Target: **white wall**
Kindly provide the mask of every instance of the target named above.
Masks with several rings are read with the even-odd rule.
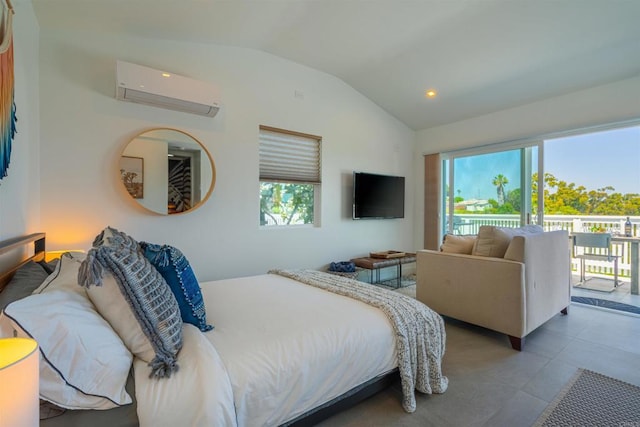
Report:
[[[49,32],[40,36],[41,110],[41,146],[42,224],[51,249],[88,248],[96,233],[109,224],[140,240],[172,244],[184,251],[201,280],[263,273],[272,268],[319,268],[333,261],[364,255],[373,250],[413,249],[414,176],[413,165],[415,133],[338,79],[331,76],[267,54],[246,49],[89,34]],[[207,203],[192,213],[169,217],[148,214],[122,193],[117,170],[117,157],[128,140],[143,130],[157,126],[177,128],[192,134],[210,150],[218,170],[215,190]],[[263,124],[322,136],[322,192],[321,227],[261,231],[258,225],[258,126]],[[114,97],[116,58],[212,82],[219,87],[222,109],[214,119],[118,101]],[[353,169],[407,176],[406,219],[396,220],[351,221],[351,182]],[[303,99],[294,96],[295,91],[303,92]]]
[[[415,192],[415,247],[423,247],[424,218],[424,164],[423,155],[527,138],[640,118],[640,76],[601,86],[482,116],[417,132],[416,153],[414,160],[414,168],[416,181]]]
[[[34,232],[40,231],[39,148],[38,61],[38,25],[30,2],[25,0],[12,1],[16,13],[13,18],[14,51],[15,101],[17,108],[17,133],[13,142],[11,160],[7,176],[0,181],[0,240]]]

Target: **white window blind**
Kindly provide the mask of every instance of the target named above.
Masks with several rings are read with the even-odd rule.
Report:
[[[260,126],[259,145],[259,181],[291,182],[298,183],[320,184],[321,180],[320,143],[321,137]]]

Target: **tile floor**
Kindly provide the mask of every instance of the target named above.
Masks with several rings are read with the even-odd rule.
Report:
[[[557,315],[528,336],[522,353],[511,350],[506,336],[484,329],[446,318],[447,350],[442,367],[450,382],[448,391],[441,395],[418,395],[418,410],[412,414],[405,413],[401,406],[401,391],[398,383],[352,408],[324,421],[320,426],[504,426],[512,427],[531,426],[549,403],[579,367],[590,369],[640,386],[640,316],[612,312],[572,303],[568,316]]]

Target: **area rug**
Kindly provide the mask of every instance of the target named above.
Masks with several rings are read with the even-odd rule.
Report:
[[[535,423],[533,427],[572,426],[637,426],[640,421],[640,387],[591,371],[584,369],[579,369],[576,373],[554,399]]]
[[[396,289],[394,290],[407,296],[411,297],[415,299],[416,297],[416,286],[415,284],[407,286]]]
[[[572,296],[570,301],[574,302],[587,305],[595,306],[603,308],[621,311],[632,313],[640,315],[640,307],[614,301],[590,297]]]

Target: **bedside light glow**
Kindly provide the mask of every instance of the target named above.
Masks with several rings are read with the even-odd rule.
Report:
[[[55,260],[53,259],[58,259],[64,254],[69,252],[76,253],[85,253],[85,251],[80,249],[65,249],[67,250],[63,250],[47,251],[45,254],[45,262],[49,262]]]

